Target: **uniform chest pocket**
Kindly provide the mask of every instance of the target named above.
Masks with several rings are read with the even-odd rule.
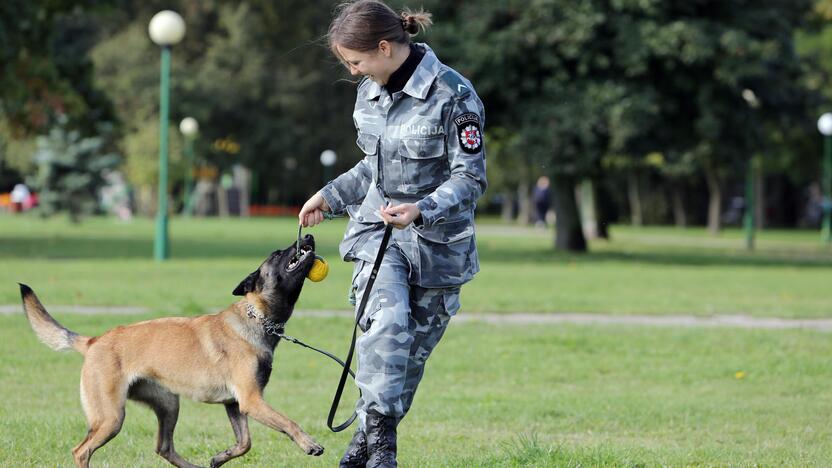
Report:
[[[365,156],[373,156],[377,155],[379,147],[379,137],[372,134],[359,131],[356,143]],[[377,158],[373,157],[366,158],[373,174],[373,178],[375,181],[377,170],[377,164],[378,166]]]
[[[401,159],[403,176],[402,191],[408,194],[419,195],[424,195],[430,192],[447,180],[450,174],[449,162],[445,150],[445,142],[444,135],[435,136],[437,137],[401,139],[398,153]]]
[[[356,143],[359,148],[367,155],[373,155],[377,153],[379,137],[368,133],[359,132],[358,137]]]

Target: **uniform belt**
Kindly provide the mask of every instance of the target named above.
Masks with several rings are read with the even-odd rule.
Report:
[[[416,203],[424,197],[415,196],[406,198],[395,197],[391,197],[383,194],[384,199],[393,205],[396,205],[408,203]]]

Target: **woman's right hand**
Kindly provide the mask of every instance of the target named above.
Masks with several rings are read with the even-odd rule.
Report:
[[[298,216],[300,225],[304,227],[311,227],[321,223],[324,219],[323,213],[330,211],[330,208],[321,194],[318,192],[308,200],[304,204]]]

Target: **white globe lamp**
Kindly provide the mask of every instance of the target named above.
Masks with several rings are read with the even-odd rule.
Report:
[[[176,12],[169,10],[163,10],[154,15],[149,24],[148,31],[153,42],[160,46],[171,46],[177,44],[183,39],[186,28],[183,18]]]

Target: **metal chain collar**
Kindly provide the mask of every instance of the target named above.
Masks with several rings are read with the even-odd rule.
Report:
[[[246,301],[246,310],[248,318],[253,318],[259,321],[263,324],[264,332],[269,335],[282,336],[285,328],[285,322],[279,323],[258,314],[254,306]]]

